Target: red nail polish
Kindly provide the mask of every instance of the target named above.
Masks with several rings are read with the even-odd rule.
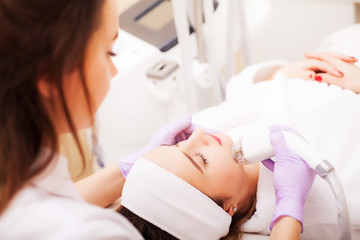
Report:
[[[322,77],[320,76],[315,76],[315,80],[320,82],[321,80],[322,82]]]
[[[353,61],[357,61],[358,59],[354,57],[350,57]]]
[[[343,72],[339,71],[338,72],[339,74],[343,76],[344,76]]]

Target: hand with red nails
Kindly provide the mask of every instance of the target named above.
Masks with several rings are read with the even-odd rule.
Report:
[[[189,115],[181,119],[177,120],[171,122],[159,129],[145,147],[142,148],[137,151],[118,160],[119,167],[125,179],[126,178],[132,167],[135,162],[142,156],[149,151],[159,146],[164,145],[173,145],[179,142],[187,139],[192,133],[195,129],[200,127],[192,122],[192,117],[193,116]],[[204,133],[211,134],[218,132],[211,129],[208,129],[201,127],[206,132]]]
[[[321,61],[325,63],[331,64],[334,68],[338,69],[343,76],[339,78],[332,74],[326,71],[322,71],[321,73],[317,73],[315,77],[321,78],[321,81],[326,83],[331,84],[337,85],[345,89],[353,90],[356,93],[360,93],[360,68],[353,64],[358,61],[356,58],[338,53],[332,52],[311,52],[304,55],[310,60]]]
[[[325,61],[323,61],[316,59],[310,59],[302,61],[286,65],[278,70],[278,72],[280,72],[286,75],[287,77],[292,78],[301,78],[307,80],[315,80],[319,81],[319,75],[316,74],[319,72],[325,72],[330,75],[334,78],[342,78],[343,74],[335,67],[330,63]]]

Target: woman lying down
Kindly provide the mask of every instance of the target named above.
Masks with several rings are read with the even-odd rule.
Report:
[[[255,208],[257,183],[259,175],[259,164],[246,166],[240,166],[233,160],[231,150],[233,141],[228,135],[220,133],[213,135],[206,135],[202,129],[196,129],[188,139],[173,146],[165,146],[159,147],[144,155],[144,158],[137,161],[128,175],[123,191],[121,213],[131,221],[140,231],[146,239],[218,239],[227,235],[231,223],[230,235],[238,237],[240,233],[239,226],[253,214]],[[307,178],[306,184],[296,186],[297,190],[292,189],[292,194],[297,191],[299,199],[293,199],[282,196],[286,201],[282,207],[280,202],[270,228],[280,216],[287,214],[301,221],[305,196],[314,178],[312,170],[308,169],[305,163],[295,155],[292,164],[288,160],[292,153],[281,149],[281,140],[273,140],[274,144],[278,149],[277,158],[283,157],[285,166],[279,167],[277,177],[284,177],[284,173],[291,172],[296,175],[292,180]],[[291,187],[290,181],[278,180],[283,184],[277,189],[287,195],[289,191],[284,186]],[[273,135],[281,134],[282,128],[276,126],[272,128]],[[299,204],[295,207],[291,207],[288,202]],[[304,169],[294,171],[294,166]],[[283,209],[289,207],[293,209]]]
[[[232,159],[231,151],[232,139],[237,140],[244,133],[251,131],[259,125],[269,126],[276,122],[288,125],[299,131],[320,154],[334,165],[344,189],[349,209],[352,234],[353,239],[360,238],[360,211],[358,204],[360,193],[358,186],[360,167],[358,160],[360,156],[360,97],[352,91],[315,81],[304,81],[304,78],[314,79],[318,73],[324,81],[338,78],[341,84],[347,83],[355,90],[360,84],[354,81],[360,72],[349,57],[332,53],[311,55],[322,61],[306,61],[284,67],[281,62],[251,67],[229,83],[228,98],[223,104],[200,112],[193,116],[194,122],[226,133],[230,136],[219,133],[214,136],[206,135],[200,130],[195,131],[189,139],[174,146],[165,146],[157,148],[145,155],[143,159],[137,162],[129,175],[123,191],[123,207],[120,211],[148,238],[174,239],[172,237],[184,239],[218,239],[228,234],[236,236],[240,232],[270,234],[270,230],[281,214],[291,216],[302,223],[302,239],[338,239],[338,232],[336,202],[330,188],[323,179],[316,177],[311,189],[306,199],[307,190],[312,185],[313,173],[305,171],[306,163],[289,153],[295,161],[284,161],[298,163],[300,167],[294,169],[289,166],[283,171],[288,173],[285,183],[290,184],[290,188],[299,190],[303,199],[292,206],[279,204],[281,197],[277,194],[283,192],[277,179],[273,183],[273,173],[261,164],[239,167]],[[151,237],[153,227],[162,232]],[[298,73],[300,77],[286,75],[289,68],[291,73]],[[281,141],[274,141],[273,146],[282,145]],[[144,223],[139,216],[152,224]],[[303,73],[308,73],[308,77],[304,77]],[[339,67],[342,71],[339,77]]]

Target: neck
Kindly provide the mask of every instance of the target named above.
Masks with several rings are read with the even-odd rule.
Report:
[[[249,194],[254,195],[256,194],[257,186],[257,184],[259,176],[260,163],[258,163],[256,164],[248,165],[244,166],[246,172],[248,176],[249,186]]]
[[[244,207],[246,210],[247,211],[250,209],[254,202],[256,198],[257,186],[259,175],[260,163],[256,164],[248,165],[244,166],[244,169],[247,175],[248,185],[248,189],[247,198],[246,196],[247,201]]]

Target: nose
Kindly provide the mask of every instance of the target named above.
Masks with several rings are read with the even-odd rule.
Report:
[[[198,128],[196,129],[195,129],[191,136],[189,138],[187,142],[189,143],[187,144],[203,144],[207,145],[209,144],[209,140],[208,139],[205,135],[204,129]]]

